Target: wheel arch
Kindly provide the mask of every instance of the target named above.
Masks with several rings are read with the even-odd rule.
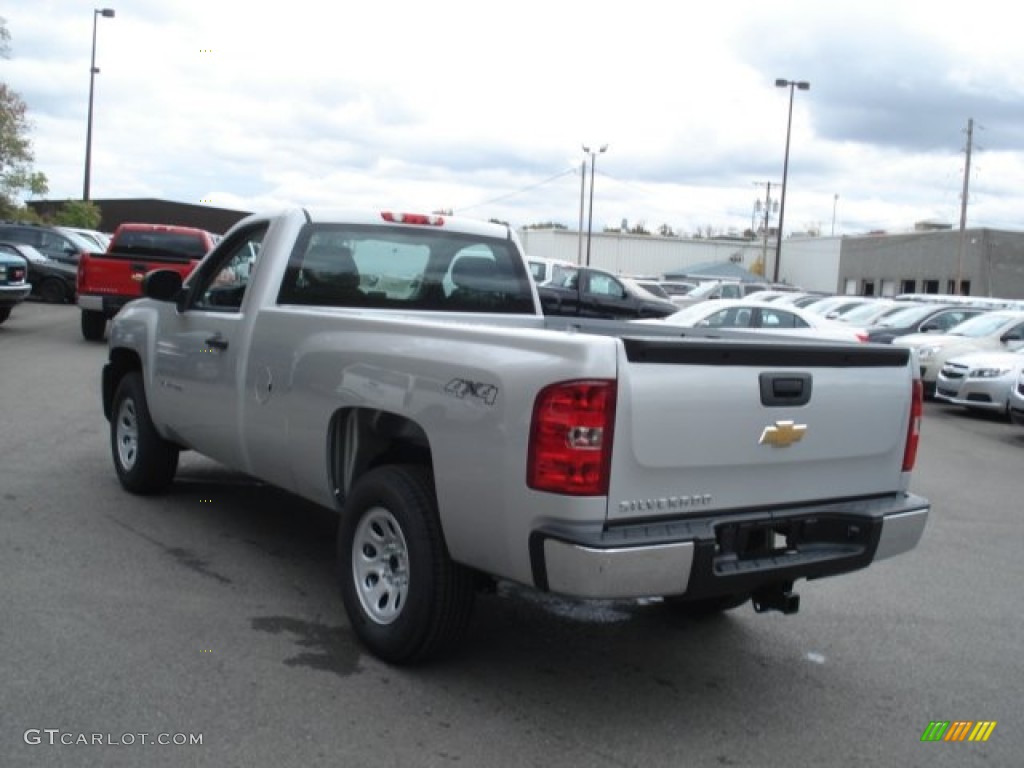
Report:
[[[122,348],[114,348],[110,352],[108,363],[104,366],[102,378],[102,393],[103,409],[105,417],[109,421],[112,415],[112,407],[114,395],[121,380],[131,371],[142,371],[142,364],[138,353],[133,350]]]
[[[355,482],[369,470],[387,464],[411,464],[424,466],[433,475],[433,456],[428,436],[422,426],[408,417],[379,409],[354,407],[337,410],[331,418],[328,433],[328,446],[330,481],[338,507],[342,507]]]

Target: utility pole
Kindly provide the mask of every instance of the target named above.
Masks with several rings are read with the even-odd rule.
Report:
[[[966,158],[961,199],[960,236],[958,249],[956,283],[954,294],[963,296],[962,283],[962,268],[965,240],[969,182],[972,149],[973,131],[973,118],[969,118],[967,126],[966,153]]]
[[[763,275],[766,279],[768,275],[767,258],[767,245],[769,233],[769,218],[772,211],[772,203],[771,194],[772,182],[753,182],[758,186],[763,186],[766,190],[764,206],[764,216],[762,236],[762,263]],[[775,211],[778,212],[778,203],[776,200],[775,205]]]
[[[583,265],[583,224],[586,174],[586,156],[581,160],[581,185],[578,232],[578,248],[577,265]]]

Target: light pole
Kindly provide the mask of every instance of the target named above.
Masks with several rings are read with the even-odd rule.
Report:
[[[115,15],[115,10],[108,8],[94,10],[94,20],[92,40],[92,47],[88,109],[86,146],[83,191],[83,200],[88,202],[90,198],[91,145],[92,141],[93,107],[94,95],[94,85],[95,75],[100,72],[96,65],[96,53],[97,23],[100,16],[112,19]]]
[[[592,220],[595,175],[596,155],[603,153],[608,149],[608,145],[604,144],[595,152],[585,145],[582,148],[584,152],[590,156],[591,162],[590,196],[589,203],[587,231],[586,266],[590,266],[591,250]]]
[[[786,195],[792,118],[794,89],[809,90],[810,84],[806,81],[797,81],[782,79],[775,79],[776,87],[789,88],[789,107],[782,184],[780,203],[775,263],[773,275],[773,282],[779,282],[779,269],[781,253]]]
[[[836,210],[837,204],[839,197],[839,193],[834,193],[834,199],[832,216],[832,220],[831,235],[834,236],[835,232]]]

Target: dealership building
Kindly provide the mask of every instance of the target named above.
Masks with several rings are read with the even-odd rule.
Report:
[[[904,293],[955,293],[958,278],[964,294],[1024,300],[1024,232],[983,228],[958,230],[921,223],[910,233],[783,238],[777,274],[780,281],[808,290],[849,294],[889,296]],[[529,255],[589,264],[619,274],[660,276],[685,273],[687,268],[710,263],[728,263],[771,278],[776,274],[775,239],[696,239],[610,232],[592,233],[588,251],[587,234],[565,229],[524,229],[518,233]]]

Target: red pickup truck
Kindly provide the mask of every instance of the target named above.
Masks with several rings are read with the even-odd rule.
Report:
[[[141,282],[146,273],[154,269],[174,269],[186,277],[219,239],[218,235],[198,228],[146,223],[124,223],[117,228],[105,253],[82,253],[78,263],[77,286],[77,302],[81,310],[81,331],[85,339],[92,341],[103,341],[107,322],[128,302],[141,296]]]

